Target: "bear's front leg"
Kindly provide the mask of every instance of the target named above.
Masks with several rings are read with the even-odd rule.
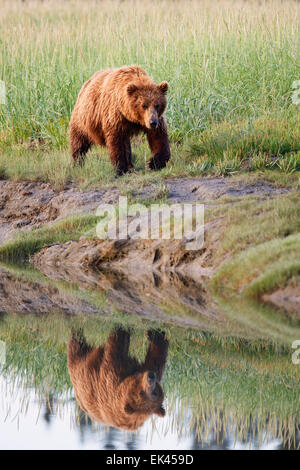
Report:
[[[130,142],[129,138],[121,136],[117,134],[113,134],[106,137],[106,143],[108,150],[111,162],[116,168],[118,177],[126,173],[133,168],[131,160],[131,151]]]
[[[170,150],[167,126],[164,118],[160,117],[157,129],[146,129],[147,137],[150,149],[154,156],[149,160],[147,165],[149,169],[153,170],[157,170],[161,169],[165,167],[167,162],[170,158]]]
[[[105,349],[105,360],[112,364],[112,363],[116,364],[117,363],[122,362],[128,358],[130,341],[130,335],[129,331],[125,330],[122,328],[116,328],[110,335],[106,344]]]
[[[165,337],[165,333],[158,330],[149,330],[147,333],[150,342],[147,353],[144,366],[146,370],[149,370],[156,373],[158,381],[161,381],[165,368],[167,359],[168,351],[168,342]]]
[[[128,171],[134,170],[133,169],[132,157],[131,146],[130,140],[129,138],[125,140],[126,150],[126,160],[127,158]]]

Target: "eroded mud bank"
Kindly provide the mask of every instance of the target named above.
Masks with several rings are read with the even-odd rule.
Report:
[[[208,315],[205,305],[207,294],[204,287],[216,268],[215,254],[223,228],[221,217],[209,221],[205,225],[205,242],[201,249],[190,251],[186,249],[186,240],[137,240],[130,237],[126,240],[104,240],[82,236],[78,241],[70,240],[65,243],[53,244],[45,247],[30,260],[35,267],[50,279],[72,281],[84,287],[97,286],[107,292],[113,303],[124,306],[124,311],[145,314],[155,311],[154,303],[179,297],[181,303],[201,314],[215,317],[212,309]],[[117,203],[121,192],[116,188],[83,191],[70,185],[59,191],[52,188],[49,184],[37,182],[0,181],[0,245],[11,239],[17,234],[35,229],[73,215],[86,214],[94,214],[100,203]],[[246,196],[252,195],[264,200],[286,193],[288,189],[276,187],[262,181],[248,184],[226,178],[197,178],[183,179],[176,178],[164,180],[165,203],[201,202],[215,206],[225,201],[218,201],[225,195],[231,204]],[[153,184],[132,192],[132,196],[138,201],[151,201],[157,197],[157,189]],[[66,310],[75,313],[79,310],[86,311],[83,305],[65,305],[60,299],[57,303],[57,309]],[[12,294],[10,307],[11,311],[26,311],[32,307],[24,292],[22,307],[14,306]],[[47,299],[48,294],[43,292],[41,299],[45,301],[45,310],[56,308],[56,300],[52,306]],[[291,301],[278,303],[271,298],[267,300],[284,309]],[[37,311],[43,311],[43,306],[36,306]],[[3,284],[2,292],[8,291]],[[296,305],[291,308],[298,308],[298,299]]]
[[[101,203],[116,203],[120,194],[119,188],[88,190],[84,191],[70,185],[61,190],[56,190],[47,183],[24,181],[18,182],[3,179],[0,183],[0,244],[14,237],[18,230],[31,230],[72,215],[94,212]],[[202,201],[206,202],[216,200],[223,196],[234,197],[240,197],[253,194],[264,197],[274,196],[288,191],[283,188],[277,188],[263,182],[258,182],[251,184],[244,184],[240,182],[233,182],[229,179],[223,178],[202,178],[178,179],[168,179],[164,181],[164,191],[167,196],[166,202],[173,203]],[[153,184],[132,192],[141,201],[157,197],[157,188]]]

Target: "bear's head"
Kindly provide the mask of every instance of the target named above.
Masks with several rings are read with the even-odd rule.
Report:
[[[126,388],[125,402],[124,409],[129,418],[135,416],[139,415],[145,419],[149,416],[154,413],[161,417],[165,416],[165,411],[163,406],[164,394],[161,386],[154,372],[150,371],[146,371],[137,373],[126,378],[123,383]]]
[[[158,85],[154,84],[141,84],[132,82],[128,84],[126,89],[128,98],[127,102],[129,105],[129,120],[137,123],[149,129],[156,129],[158,126],[160,116],[164,113],[167,105],[166,95],[168,90],[168,83],[165,80]]]

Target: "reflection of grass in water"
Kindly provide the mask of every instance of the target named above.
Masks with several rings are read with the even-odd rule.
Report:
[[[242,297],[224,300],[220,296],[216,298],[218,304],[212,301],[201,309],[197,310],[185,304],[181,297],[176,298],[171,296],[163,301],[152,298],[158,308],[164,316],[164,321],[176,325],[176,321],[185,322],[192,322],[200,328],[207,330],[219,336],[234,336],[253,339],[262,339],[288,345],[300,337],[300,331],[299,320],[294,317],[289,317],[282,312],[262,303]],[[58,289],[62,295],[69,295],[74,296],[74,300],[78,299],[85,300],[99,310],[99,313],[107,315],[118,315],[122,318],[122,306],[108,303],[106,292],[102,289],[82,288],[70,280],[53,281],[42,274],[31,265],[24,263],[17,265],[7,264],[3,266],[14,274],[20,280],[33,281],[52,286]]]
[[[282,311],[264,303],[234,295],[233,297],[225,300],[220,296],[212,297],[211,302],[203,308],[203,314],[198,313],[182,303],[177,302],[170,299],[160,304],[161,310],[171,319],[175,317],[193,320],[198,323],[200,328],[204,328],[216,335],[229,336],[235,336],[252,340],[258,339],[270,341],[282,344],[289,345],[296,339],[300,338],[300,326],[299,319],[288,315]]]
[[[250,420],[256,420],[260,436],[266,425],[273,436],[281,432],[292,436],[300,418],[299,387],[299,371],[291,361],[291,351],[285,347],[272,345],[267,341],[221,338],[190,328],[178,328],[122,315],[108,318],[98,316],[65,318],[59,315],[46,315],[39,319],[31,315],[4,315],[0,323],[0,338],[7,343],[7,359],[4,372],[15,378],[17,387],[34,386],[41,397],[51,390],[57,396],[70,391],[70,383],[67,371],[66,356],[66,344],[69,337],[70,326],[82,326],[89,341],[95,345],[105,341],[112,328],[117,324],[132,328],[132,339],[131,352],[142,359],[147,349],[146,328],[159,325],[165,329],[170,342],[169,357],[164,382],[169,411],[173,414],[174,424],[180,434],[182,423],[175,412],[177,400],[180,400],[180,413],[186,415],[189,407],[191,415],[187,425],[193,427],[197,433],[207,434],[210,426],[220,427],[220,419],[211,420],[215,413],[222,414],[226,423],[232,423],[240,437],[247,434]]]
[[[220,297],[218,299],[220,310],[226,317],[228,321],[228,326],[237,324],[239,329],[239,333],[241,337],[252,339],[259,338],[276,343],[285,344],[288,348],[292,342],[300,337],[300,328],[299,319],[286,314],[282,310],[276,309],[266,304],[257,301],[245,299],[241,297],[237,299],[235,296],[225,300]],[[234,335],[236,330],[232,330]]]

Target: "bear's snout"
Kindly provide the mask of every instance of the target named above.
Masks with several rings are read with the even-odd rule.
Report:
[[[154,372],[150,371],[148,374],[148,381],[150,384],[156,381],[156,374]]]
[[[157,119],[154,119],[150,120],[150,125],[152,129],[156,129],[158,126],[158,121]]]
[[[161,386],[158,382],[154,382],[152,386],[151,385],[151,389],[150,396],[151,394],[151,399],[156,402],[162,402],[164,398],[164,396],[163,391]]]
[[[145,125],[148,129],[156,129],[158,128],[159,120],[159,116],[157,111],[154,106],[149,106],[145,113],[144,117]]]

